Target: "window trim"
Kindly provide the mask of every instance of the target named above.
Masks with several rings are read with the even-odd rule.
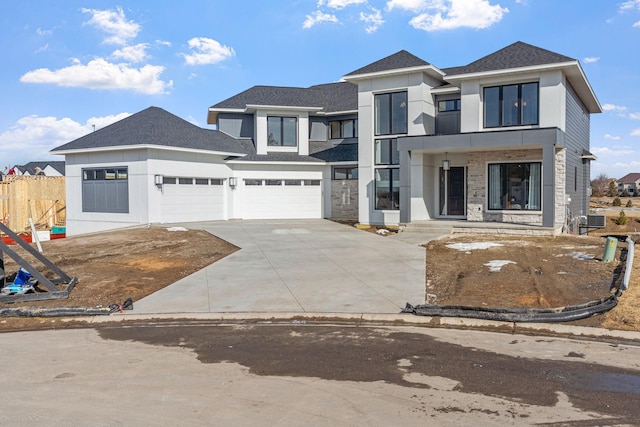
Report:
[[[541,214],[543,210],[543,185],[542,181],[543,173],[543,163],[541,160],[531,159],[533,160],[515,161],[494,161],[486,163],[486,199],[485,201],[486,211],[490,213],[498,213],[503,212],[511,214]],[[539,187],[538,195],[539,199],[539,209],[527,209],[521,206],[521,209],[504,207],[502,205],[498,208],[491,208],[491,186],[490,165],[516,165],[518,164],[522,165],[527,164],[536,164],[540,165],[539,176],[538,178],[540,182],[537,184]],[[502,167],[500,170],[500,180],[502,186]]]
[[[351,119],[331,120],[330,119],[328,123],[329,137],[332,140],[337,139],[358,138],[358,118],[353,118]],[[352,130],[351,135],[345,135],[344,128],[346,122],[351,122],[352,126]],[[337,136],[334,135],[332,127],[333,123],[337,123],[339,127]]]
[[[269,115],[267,118],[267,147],[276,147],[293,148],[298,147],[299,143],[299,137],[298,133],[299,129],[299,118],[296,116],[290,116]],[[295,122],[295,145],[284,145],[284,124],[286,119],[293,119]],[[280,139],[279,143],[270,143],[269,123],[270,119],[279,119],[280,124],[279,122]]]
[[[397,90],[399,91],[383,92],[374,94],[373,110],[374,114],[374,136],[403,135],[408,134],[408,90]],[[393,99],[395,94],[404,94],[406,104],[404,114],[404,130],[400,132],[393,132],[396,130],[393,126]],[[383,132],[379,131],[378,117],[378,113],[376,109],[377,101],[378,97],[387,96],[389,96],[388,104],[389,120],[388,124],[389,132]]]
[[[358,166],[335,166],[332,171],[332,180],[336,180],[340,181],[345,180],[358,180]],[[336,171],[344,171],[345,178],[336,178]],[[355,175],[354,173],[355,170]]]
[[[525,126],[535,126],[539,125],[540,119],[540,85],[539,81],[528,81],[526,82],[485,86],[482,89],[483,121],[483,127],[487,129],[492,129],[508,127]],[[518,116],[518,120],[516,124],[504,124],[504,119],[503,115],[504,109],[504,87],[517,86],[518,90],[517,100]],[[524,85],[536,84],[536,118],[535,123],[523,123],[523,111],[522,91]],[[487,123],[487,106],[488,108],[486,92],[489,89],[494,89],[498,87],[498,124],[489,126]]]

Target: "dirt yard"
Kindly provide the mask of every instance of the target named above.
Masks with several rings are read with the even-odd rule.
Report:
[[[43,307],[78,306],[91,308],[123,303],[127,298],[132,298],[135,308],[135,301],[201,269],[237,250],[235,246],[204,231],[196,230],[180,230],[175,231],[162,227],[145,227],[120,230],[42,242],[43,254],[68,275],[78,277],[78,283],[71,292],[68,299],[24,302],[10,304],[0,303],[0,307],[32,306]],[[39,325],[56,323],[55,319],[3,318],[0,322],[0,330],[35,327]],[[8,274],[17,271],[17,265],[5,254],[5,269]],[[20,254],[29,260],[34,261],[21,250]],[[42,272],[49,277],[45,268]],[[34,265],[39,267],[37,260]]]
[[[615,225],[616,212],[610,214],[606,230],[589,232],[589,236],[527,237],[502,237],[494,235],[472,235],[456,236],[431,243],[426,246],[427,269],[426,288],[430,303],[493,307],[555,307],[581,303],[607,296],[614,281],[614,274],[620,271],[620,262],[601,263],[605,241],[599,234],[632,234],[640,229],[640,218],[630,213],[626,226]],[[45,307],[68,306],[95,307],[121,303],[129,297],[136,301],[232,253],[238,248],[203,231],[170,231],[162,226],[121,230],[43,242],[44,254],[69,275],[78,277],[79,281],[68,299],[9,304],[0,303],[0,307],[31,306]],[[634,266],[630,288],[621,298],[618,307],[606,314],[574,323],[615,329],[640,330],[640,260]],[[0,330],[52,327],[64,327],[71,324],[48,318],[0,318]],[[496,244],[483,250],[476,247],[449,247],[450,244],[488,243]],[[18,268],[5,255],[6,271],[10,273]],[[619,243],[616,260],[627,244]],[[367,232],[378,232],[377,228]]]

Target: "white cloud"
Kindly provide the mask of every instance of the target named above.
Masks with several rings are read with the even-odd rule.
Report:
[[[613,104],[610,104],[606,103],[608,104],[603,104],[602,107],[604,111],[624,111],[628,108],[626,106],[622,106]]]
[[[586,57],[582,60],[586,63],[594,63],[598,61],[599,61],[600,58],[598,57]]]
[[[172,46],[171,42],[167,41],[160,40],[156,40],[156,44],[165,46],[170,47]]]
[[[189,54],[182,53],[181,55],[185,57],[185,63],[188,65],[194,65],[213,64],[218,63],[236,55],[234,48],[229,47],[221,44],[215,40],[203,37],[196,37],[188,41],[188,44],[193,53]]]
[[[604,137],[605,139],[612,140],[620,140],[620,136],[614,136],[609,134],[605,134]]]
[[[613,149],[608,147],[592,147],[590,151],[594,154],[598,155],[619,156],[627,156],[634,153],[634,150],[632,150],[627,147],[613,147]]]
[[[110,35],[104,41],[109,44],[127,45],[128,41],[136,37],[142,27],[133,20],[127,20],[121,7],[118,7],[114,10],[100,10],[83,8],[81,12],[92,14],[92,18],[83,25],[92,25]]]
[[[378,30],[381,25],[385,22],[380,11],[372,7],[371,13],[367,13],[361,12],[360,15],[360,20],[366,24],[367,24],[365,31],[371,34]]]
[[[628,0],[620,5],[619,10],[621,12],[622,12],[635,9],[640,10],[640,0]]]
[[[126,46],[113,52],[111,56],[117,59],[121,59],[133,63],[142,62],[148,58],[146,51],[150,45],[147,43],[141,43],[136,45],[130,46]]]
[[[37,28],[35,33],[41,36],[49,36],[53,34],[53,30],[44,30],[40,28]]]
[[[429,3],[425,0],[389,0],[386,4],[386,10],[390,11],[396,8],[399,9],[406,10],[414,12],[421,12],[429,7],[443,11],[447,10],[442,0],[435,0]]]
[[[93,130],[93,124],[98,129],[122,119],[130,115],[128,112],[101,117],[94,117],[87,120],[84,125],[69,118],[41,117],[33,115],[21,118],[12,126],[0,135],[0,158],[13,160],[14,164],[21,164],[31,161],[45,160],[53,157],[49,154],[50,150],[89,133]]]
[[[489,3],[489,0],[436,0],[427,6],[429,12],[422,13],[409,21],[410,25],[417,29],[428,31],[450,30],[464,27],[468,28],[479,29],[487,28],[498,22],[503,18],[504,14],[510,11],[506,8],[502,8],[499,4],[493,5]]]
[[[367,3],[367,0],[327,0],[326,2],[318,1],[318,8],[324,4],[328,7],[333,9],[337,9],[339,10],[351,5],[355,5]]]
[[[632,136],[640,136],[640,128],[637,128],[633,130],[630,134]]]
[[[636,28],[640,27],[640,21],[635,22],[632,26],[632,27]]]
[[[319,23],[326,22],[338,23],[339,21],[335,15],[323,13],[322,11],[316,10],[311,14],[306,16],[306,18],[302,26],[304,29],[308,29],[314,26]]]
[[[172,86],[173,81],[165,82],[159,78],[164,70],[163,66],[146,65],[138,69],[132,68],[125,64],[108,63],[104,58],[96,58],[85,65],[76,60],[73,65],[57,70],[43,68],[28,72],[19,79],[24,83],[46,83],[66,87],[80,87],[92,89],[123,90],[131,90],[145,94],[164,94],[168,88]]]
[[[45,45],[39,48],[34,52],[36,53],[40,53],[48,50],[49,46],[49,45],[47,42]]]
[[[640,120],[640,112],[635,112],[637,113],[630,113],[628,114],[628,118],[635,120]]]

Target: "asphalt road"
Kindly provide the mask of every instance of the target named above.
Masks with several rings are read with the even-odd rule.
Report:
[[[89,425],[272,425],[383,426],[408,424],[437,425],[568,425],[572,426],[637,425],[640,421],[640,343],[620,343],[430,328],[315,325],[297,322],[281,324],[146,323],[132,326],[112,325],[91,329],[0,333],[0,385],[3,391],[0,426]]]

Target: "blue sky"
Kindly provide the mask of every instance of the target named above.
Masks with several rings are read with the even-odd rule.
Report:
[[[102,0],[75,1],[24,0],[4,3],[0,17],[0,100],[0,166],[43,160],[63,160],[47,151],[153,104],[205,128],[208,107],[254,85],[307,86],[337,81],[347,73],[403,49],[441,68],[466,64],[520,40],[579,60],[605,112],[592,116],[591,147],[599,161],[593,163],[592,178],[601,173],[618,178],[629,172],[640,172],[640,0],[609,1],[559,0],[205,0],[132,0],[117,2]]]

